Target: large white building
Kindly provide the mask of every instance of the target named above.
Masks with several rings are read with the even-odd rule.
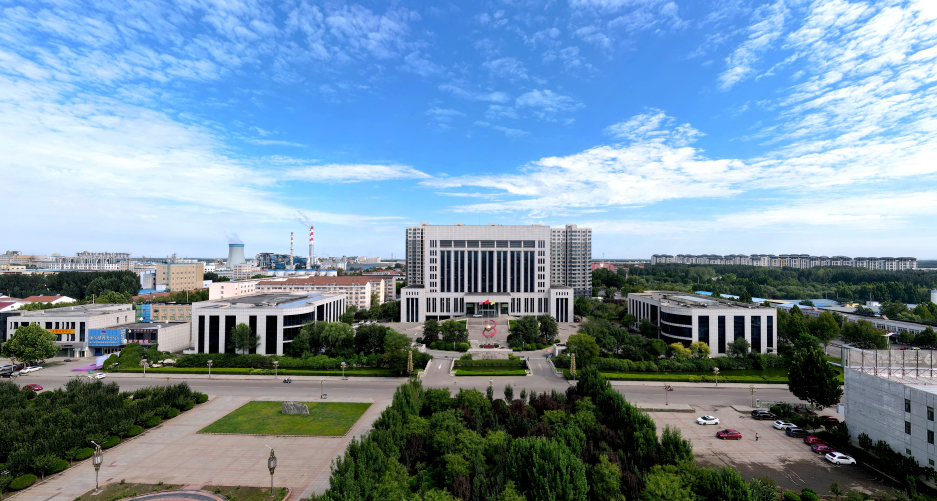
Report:
[[[802,269],[818,267],[841,266],[896,271],[900,271],[917,269],[917,258],[911,257],[859,257],[853,258],[845,256],[813,256],[805,254],[793,254],[771,255],[762,254],[744,255],[717,255],[713,254],[695,255],[679,254],[675,256],[667,254],[653,254],[651,264],[669,264],[744,265],[778,268],[787,267]]]
[[[228,335],[237,324],[245,324],[260,337],[261,343],[252,353],[271,355],[283,355],[286,346],[294,339],[305,323],[316,321],[336,322],[345,310],[346,298],[344,294],[300,293],[296,294],[278,293],[243,296],[192,303],[191,339],[195,350],[200,353],[236,353]]]
[[[110,331],[118,325],[133,322],[135,318],[133,306],[129,304],[85,305],[69,306],[44,310],[18,312],[20,315],[6,317],[8,336],[12,336],[18,328],[32,324],[36,324],[56,335],[55,343],[59,348],[58,356],[82,357],[104,354],[119,351],[120,346],[126,344],[118,331],[110,332],[111,336],[102,336],[100,331]]]
[[[119,261],[130,260],[130,254],[123,252],[89,252],[85,251],[77,253],[75,256],[65,256],[53,255],[52,269],[59,270],[85,270],[108,271],[119,271]]]
[[[407,286],[401,290],[401,322],[420,322],[428,318],[441,319],[480,314],[485,316],[550,314],[560,322],[573,321],[573,301],[577,295],[591,295],[590,265],[591,261],[591,230],[570,225],[558,230],[543,225],[511,226],[492,224],[485,226],[423,224],[406,229]]]
[[[776,351],[776,308],[761,306],[688,293],[669,291],[647,291],[628,294],[628,311],[640,322],[645,318],[660,329],[660,338],[669,343],[680,342],[686,345],[700,341],[709,345],[713,356],[725,354],[727,345],[737,339],[744,338],[750,343],[752,353],[771,353]]]

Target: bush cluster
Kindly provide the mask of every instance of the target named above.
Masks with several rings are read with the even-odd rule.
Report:
[[[447,343],[442,341],[438,341],[433,343],[429,346],[431,349],[443,351],[450,351],[467,352],[470,348],[470,343]]]
[[[613,358],[597,358],[593,363],[601,371],[642,372],[712,372],[712,369],[717,367],[721,370],[759,370],[771,368],[788,368],[791,360],[772,354],[754,354],[747,357],[738,358],[730,357],[721,357],[679,360],[675,359],[659,359],[655,361],[632,360]],[[570,368],[570,357],[566,355],[560,355],[553,358],[554,365],[559,369]],[[576,364],[582,364],[578,360]]]
[[[457,360],[454,365],[456,367],[520,367],[522,368],[526,366],[526,362],[522,360],[510,360],[497,359],[493,360]]]

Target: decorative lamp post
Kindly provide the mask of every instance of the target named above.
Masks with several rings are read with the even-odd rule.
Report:
[[[143,365],[143,377],[145,377],[147,364],[148,360],[144,356],[141,360],[141,361]]]
[[[324,391],[324,379],[323,377],[320,381],[320,399],[323,399]]]
[[[213,362],[213,360],[209,360],[207,361],[208,371],[208,376],[210,379],[211,373],[211,369]]]
[[[93,466],[95,470],[96,482],[95,493],[99,493],[99,486],[98,482],[99,472],[100,468],[103,463],[103,453],[102,449],[100,445],[92,441],[95,446],[95,451],[93,455]]]
[[[718,367],[714,367],[713,370],[715,378],[715,382],[717,388],[718,386],[718,379],[719,369]]]
[[[575,354],[574,352],[571,356],[571,374],[574,380],[575,378],[576,380],[576,369]]]
[[[754,407],[754,394],[756,389],[754,385],[753,384],[749,386],[749,387],[751,394],[751,402],[753,409]]]
[[[278,368],[279,362],[278,360],[274,360],[273,363],[275,370],[275,379],[279,378],[278,377]]]
[[[346,362],[342,361],[344,362],[341,362],[342,372],[342,377],[343,381],[349,379],[345,376],[345,372]]]
[[[274,484],[273,480],[275,469],[277,465],[277,459],[275,453],[271,448],[267,463],[271,478],[271,494],[272,496]]]
[[[669,407],[669,385],[664,385],[663,388],[664,388],[665,396],[665,405],[668,405]]]

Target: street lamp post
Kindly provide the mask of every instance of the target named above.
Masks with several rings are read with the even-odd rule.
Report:
[[[273,483],[274,472],[277,465],[277,459],[275,453],[273,449],[270,450],[270,455],[268,458],[267,465],[270,473],[271,479],[271,495],[273,494],[274,482]]]
[[[148,362],[147,358],[143,357],[141,361],[143,365],[143,377],[145,377],[146,373],[147,362]]]
[[[96,481],[95,493],[99,493],[99,485],[98,481],[99,477],[99,472],[100,468],[103,463],[103,453],[102,449],[100,445],[92,441],[95,446],[95,451],[93,455],[93,466],[95,471]]]
[[[324,379],[323,377],[320,381],[320,399],[323,399],[324,391]]]
[[[341,362],[342,372],[342,378],[343,380],[347,380],[347,376],[346,378],[345,373],[346,362],[342,361],[344,362]]]
[[[278,360],[274,360],[273,363],[275,370],[275,379],[278,378],[278,368],[279,362]]]
[[[665,405],[668,405],[669,407],[669,385],[664,385],[665,399]]]
[[[210,379],[211,373],[211,369],[213,362],[213,360],[209,360],[207,361],[208,371],[208,376]]]
[[[719,369],[718,367],[714,367],[713,370],[715,378],[715,384],[718,389],[718,379]]]
[[[754,393],[756,389],[754,386],[755,385],[750,385],[749,387],[751,394],[751,405],[754,409]]]

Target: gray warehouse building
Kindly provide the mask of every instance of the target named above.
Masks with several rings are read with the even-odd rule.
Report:
[[[895,451],[913,457],[920,466],[934,466],[937,458],[935,411],[937,407],[937,379],[935,350],[866,350],[844,347],[842,355],[845,376],[844,397],[845,415],[852,441],[858,443],[859,434],[865,433],[875,442],[883,440]]]
[[[297,294],[259,294],[193,303],[191,337],[196,353],[236,353],[229,334],[236,325],[242,323],[247,324],[253,332],[259,335],[261,344],[249,352],[268,355],[283,355],[285,347],[294,339],[305,323],[316,321],[336,322],[345,310],[346,298],[344,294],[301,293]]]

